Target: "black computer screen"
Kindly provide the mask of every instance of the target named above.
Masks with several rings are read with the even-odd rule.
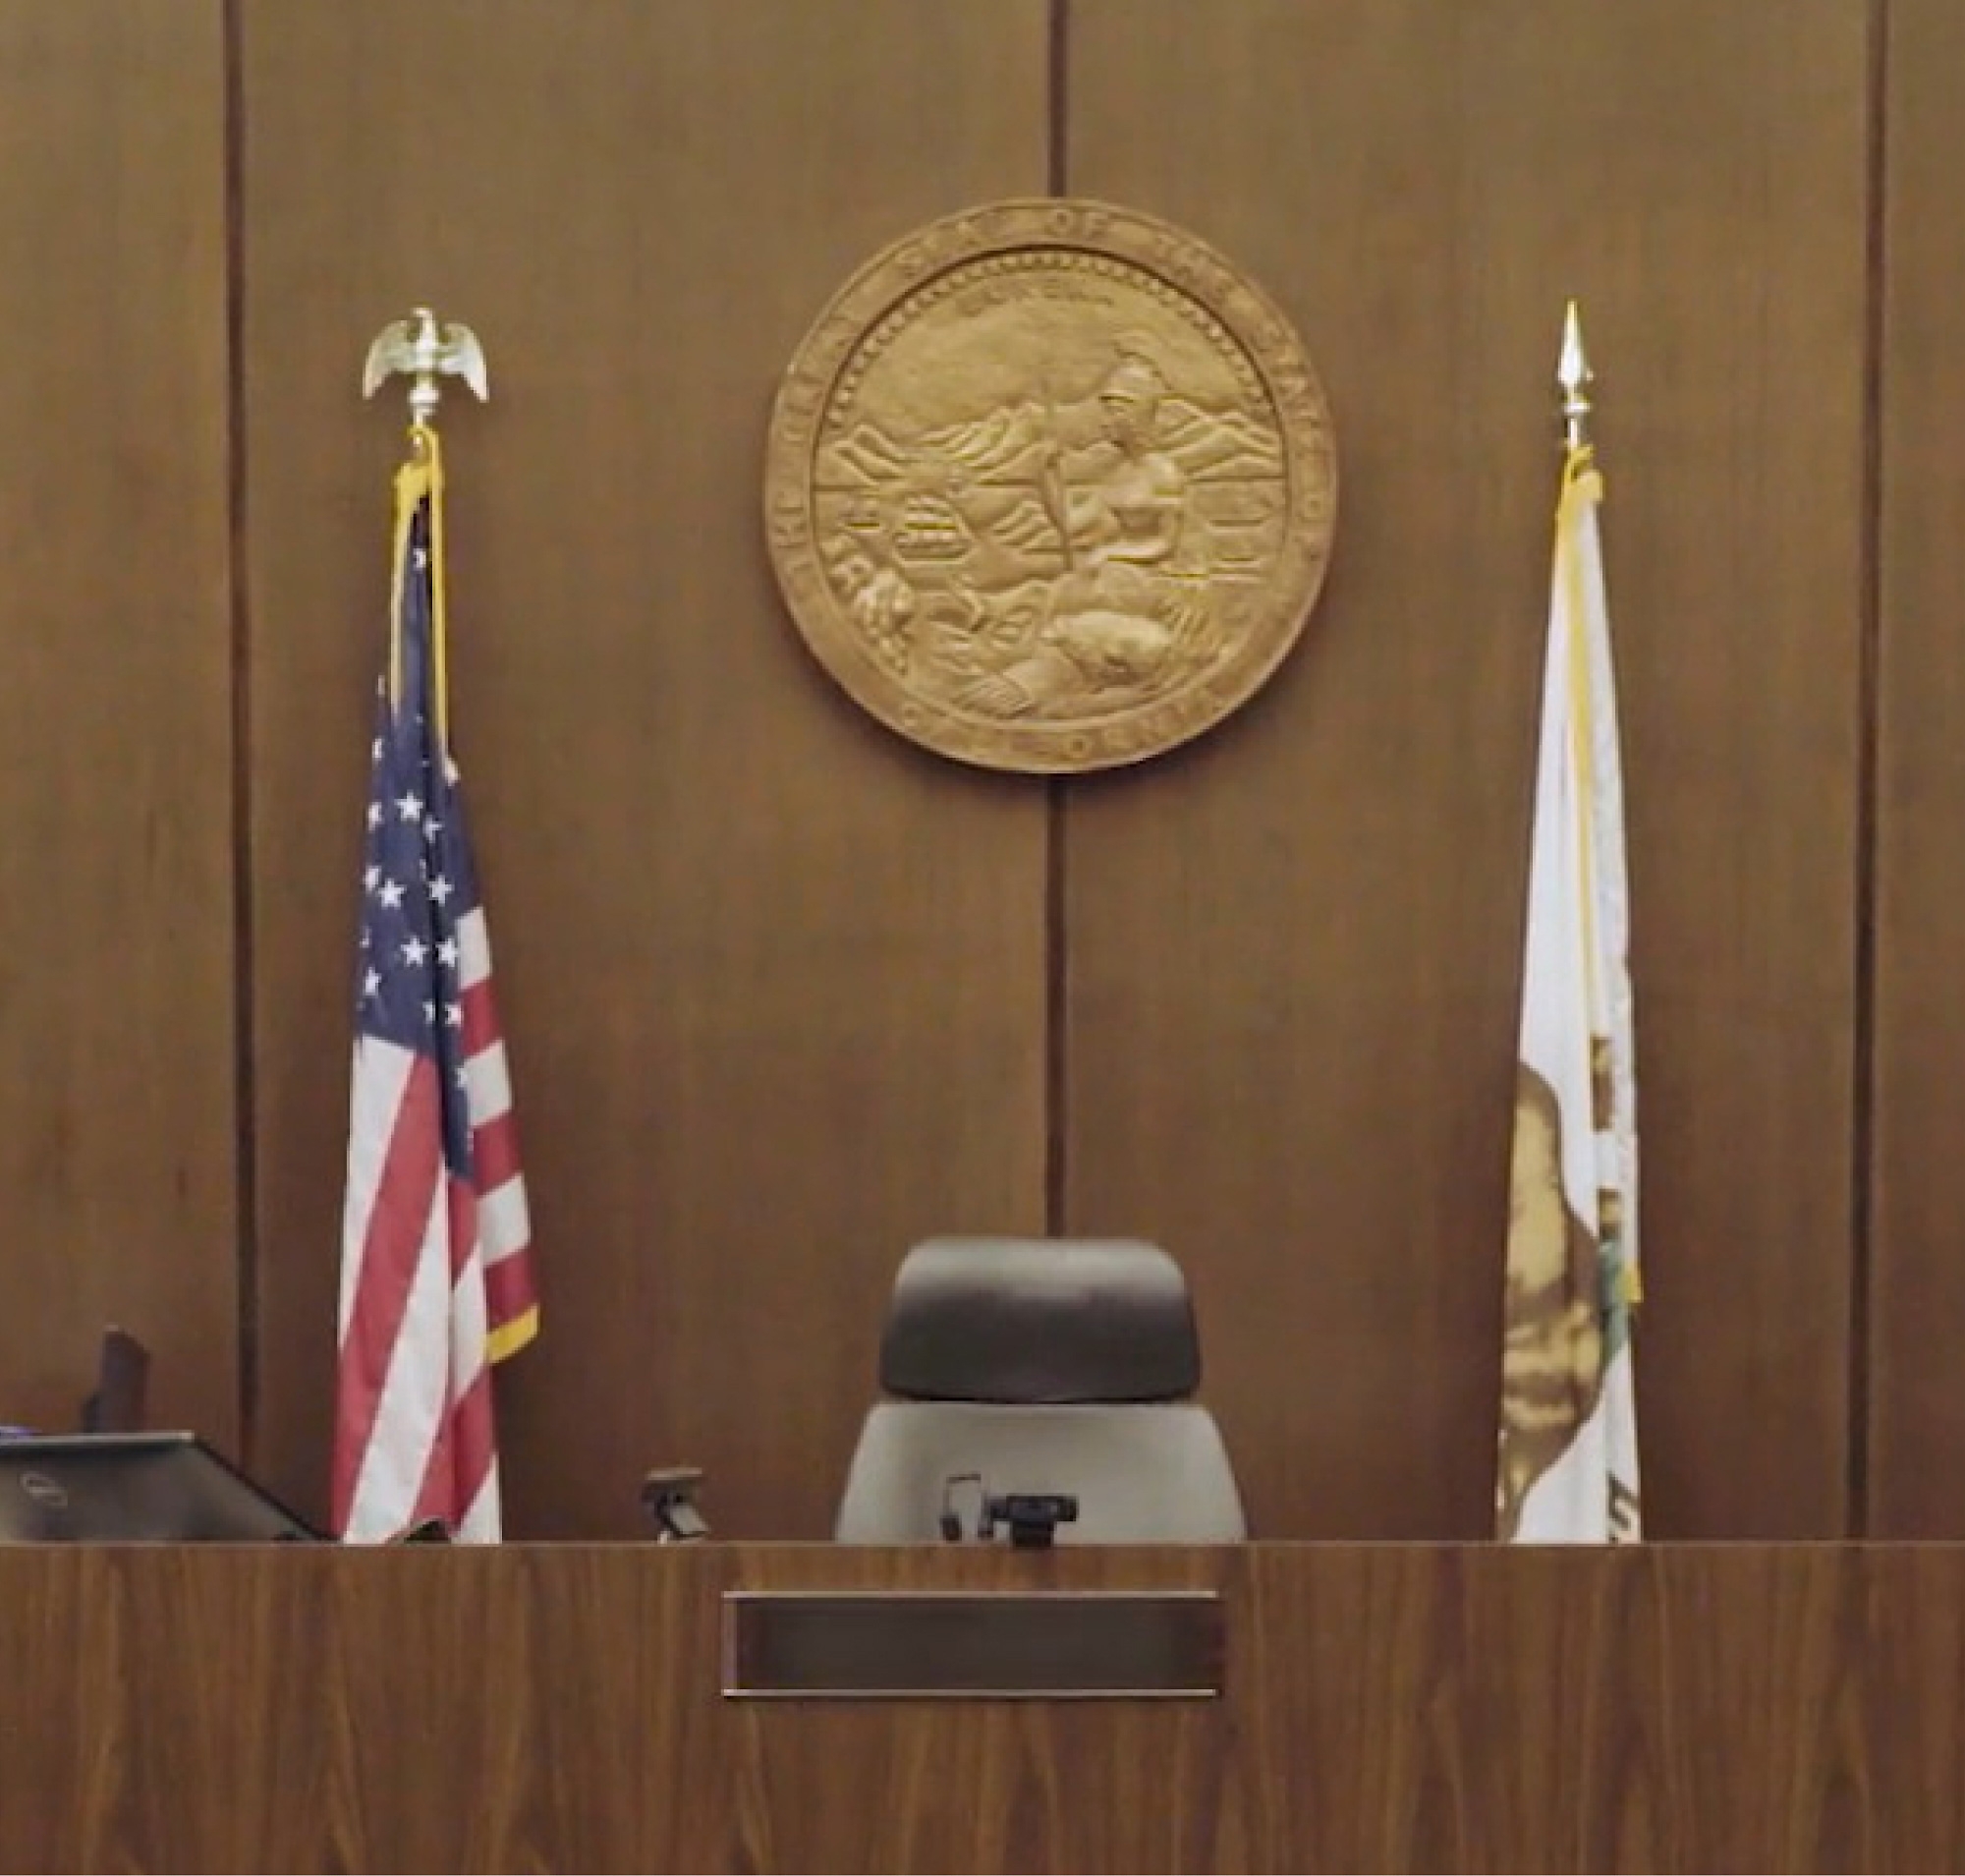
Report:
[[[0,1543],[86,1543],[324,1541],[323,1536],[189,1431],[43,1436],[0,1440]]]

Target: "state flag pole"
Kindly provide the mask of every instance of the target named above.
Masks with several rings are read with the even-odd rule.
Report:
[[[1574,301],[1567,306],[1558,369],[1565,455],[1557,501],[1532,824],[1511,1160],[1496,1490],[1496,1537],[1509,1542],[1624,1542],[1642,1535],[1632,1335],[1638,1280],[1638,1158],[1629,897],[1616,692],[1599,518],[1603,489],[1589,432],[1591,374]]]

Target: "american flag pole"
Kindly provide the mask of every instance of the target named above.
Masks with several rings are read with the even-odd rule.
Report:
[[[395,370],[412,370],[410,455],[396,472],[388,649],[377,692],[362,877],[340,1283],[333,1484],[334,1526],[347,1542],[382,1541],[433,1517],[465,1540],[496,1541],[503,1530],[490,1369],[537,1332],[530,1225],[505,1052],[492,988],[490,946],[449,732],[441,443],[431,422],[437,370],[454,370],[482,393],[483,358],[474,336],[421,311],[377,337],[364,371],[367,392]]]

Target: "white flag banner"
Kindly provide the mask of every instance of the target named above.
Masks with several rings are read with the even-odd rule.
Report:
[[[1534,808],[1506,1251],[1505,1334],[1496,1500],[1497,1537],[1527,1543],[1632,1541],[1642,1535],[1631,1327],[1638,1291],[1637,1138],[1627,877],[1615,687],[1598,520],[1602,488],[1589,446],[1577,443],[1568,453],[1558,501]]]

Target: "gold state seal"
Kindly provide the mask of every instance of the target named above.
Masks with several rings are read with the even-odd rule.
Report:
[[[874,256],[833,296],[790,363],[771,413],[764,482],[768,548],[791,614],[815,657],[861,706],[902,735],[951,758],[994,768],[1048,774],[1097,769],[1151,758],[1207,730],[1254,695],[1299,637],[1323,580],[1334,526],[1337,465],[1326,398],[1309,358],[1274,303],[1217,253],[1164,221],[1092,200],[1004,200],[929,224]]]

